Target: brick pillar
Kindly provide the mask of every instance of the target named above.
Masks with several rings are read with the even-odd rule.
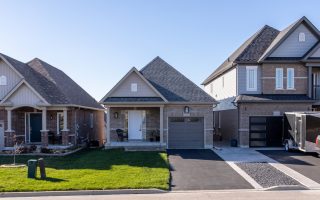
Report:
[[[41,142],[43,146],[48,146],[48,141],[49,143],[48,138],[48,131],[41,131]]]
[[[16,141],[15,132],[11,130],[12,131],[5,131],[5,146],[8,147],[12,147],[14,146]]]
[[[61,131],[62,135],[62,145],[68,145],[69,143],[69,131],[65,131],[63,130]]]

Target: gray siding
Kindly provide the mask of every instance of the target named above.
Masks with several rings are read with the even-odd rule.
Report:
[[[269,57],[301,57],[316,44],[318,40],[315,36],[305,25],[301,24],[296,30],[292,32],[292,33]],[[305,42],[299,42],[299,33],[304,31],[305,35]]]
[[[246,65],[238,65],[237,68],[237,78],[238,82],[237,87],[237,95],[244,94],[261,94],[261,66],[258,66],[257,73],[257,91],[247,91],[246,86]]]
[[[36,105],[40,103],[41,103],[41,99],[32,91],[24,84],[20,86],[18,90],[17,90],[11,95],[9,99],[6,100],[6,102],[10,102],[13,103],[13,106],[20,105]]]
[[[128,76],[116,89],[110,96],[111,97],[159,97],[159,95],[155,93],[149,85],[134,72]],[[131,92],[131,83],[137,83],[137,92]]]
[[[320,48],[319,48],[309,57],[320,57]]]
[[[7,65],[4,61],[0,60],[0,76],[4,75],[5,76],[7,77],[7,85],[5,86],[0,86],[0,100],[4,98],[21,80],[21,79],[16,72]]]

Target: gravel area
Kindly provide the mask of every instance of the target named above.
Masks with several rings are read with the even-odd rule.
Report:
[[[300,185],[300,183],[275,168],[269,164],[267,163],[258,162],[254,162],[252,163],[236,163],[237,165],[249,175],[258,183],[263,187],[266,188],[274,186],[293,185]]]

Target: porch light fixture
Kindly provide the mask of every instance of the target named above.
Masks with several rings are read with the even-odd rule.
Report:
[[[189,106],[185,106],[184,109],[184,113],[189,113],[190,111],[190,110]]]
[[[51,113],[50,118],[50,120],[53,120],[53,115]]]
[[[114,118],[117,119],[118,119],[119,115],[118,112],[115,112],[114,114]]]

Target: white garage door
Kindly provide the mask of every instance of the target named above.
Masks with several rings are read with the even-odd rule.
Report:
[[[199,117],[170,117],[168,123],[169,127],[168,144],[168,148],[171,149],[200,149],[204,148],[204,122],[203,118]]]

